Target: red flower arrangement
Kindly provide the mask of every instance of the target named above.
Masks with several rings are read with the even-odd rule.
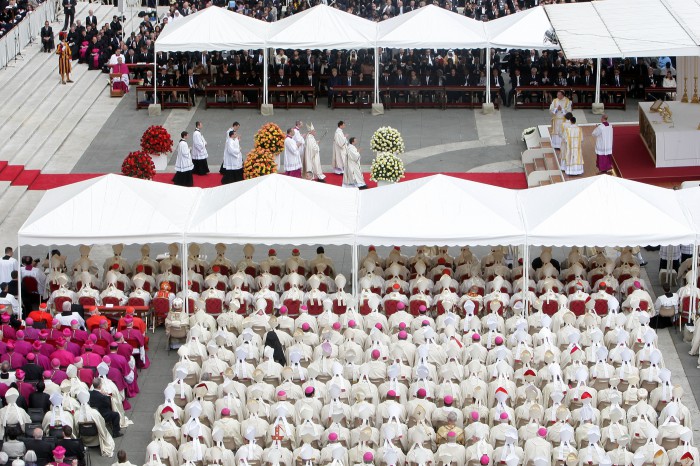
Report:
[[[147,154],[156,154],[169,153],[172,151],[173,143],[171,136],[163,126],[155,125],[149,127],[143,134],[141,138],[141,150]]]
[[[128,155],[124,160],[121,169],[123,175],[136,178],[150,180],[155,176],[155,166],[153,161],[149,155],[142,151],[136,151],[128,154]]]
[[[275,156],[269,151],[260,147],[256,147],[248,153],[243,167],[245,180],[266,175],[277,172],[277,164],[275,161]]]
[[[286,135],[277,124],[269,122],[262,126],[254,136],[254,144],[256,148],[262,148],[269,152],[274,156],[281,154],[284,149],[284,144]]]

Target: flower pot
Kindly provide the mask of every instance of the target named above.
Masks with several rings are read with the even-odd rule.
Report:
[[[162,172],[166,170],[168,162],[168,154],[149,154],[154,163],[156,172]]]
[[[378,187],[391,185],[396,183],[395,181],[379,180],[378,179],[377,184]]]
[[[525,135],[525,142],[528,149],[536,147],[540,147],[540,138],[539,134],[537,130],[535,130],[535,131],[527,135]]]

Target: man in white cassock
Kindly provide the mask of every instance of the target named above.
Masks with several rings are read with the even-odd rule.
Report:
[[[601,124],[596,127],[592,134],[595,139],[596,166],[601,174],[608,173],[612,170],[613,126],[609,124],[607,115],[603,114],[601,118]]]
[[[565,161],[565,166],[564,170],[567,175],[574,176],[583,174],[584,170],[584,162],[582,153],[583,135],[583,131],[576,123],[576,117],[570,117],[571,124],[565,131],[564,136],[566,140],[566,152],[563,156]]]
[[[347,146],[345,160],[345,171],[343,175],[343,187],[357,187],[360,189],[367,189],[361,169],[361,155],[356,145],[357,141],[355,137],[350,137]]]
[[[320,149],[315,136],[316,132],[312,122],[310,125],[307,125],[307,134],[304,147],[304,162],[303,166],[304,177],[309,180],[315,180],[319,182],[325,183],[325,176],[323,173],[320,161]]]
[[[345,160],[347,156],[347,151],[348,143],[347,136],[344,132],[345,124],[343,121],[339,121],[334,137],[332,166],[335,174],[343,174],[345,167]]]
[[[195,130],[193,134],[193,144],[191,152],[194,169],[194,174],[199,175],[205,175],[210,172],[207,161],[208,157],[208,153],[206,147],[207,143],[201,132],[202,126],[201,122],[197,121],[195,124]]]
[[[563,91],[557,91],[557,98],[553,100],[550,106],[550,112],[552,115],[552,122],[550,134],[553,148],[557,149],[561,149],[562,140],[564,136],[563,131],[563,127],[566,113],[572,112],[572,105],[571,100],[566,97],[565,96]]]

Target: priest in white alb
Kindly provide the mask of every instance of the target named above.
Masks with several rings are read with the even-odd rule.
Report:
[[[339,121],[334,137],[333,148],[333,155],[332,164],[335,174],[344,174],[345,162],[347,152],[348,144],[347,136],[344,132],[345,125],[344,121]]]
[[[347,154],[345,158],[345,172],[343,175],[343,187],[357,187],[360,189],[366,189],[367,187],[361,169],[361,156],[356,144],[356,138],[351,136],[348,140],[347,149]]]
[[[609,173],[612,169],[613,128],[609,123],[607,114],[603,114],[601,118],[601,124],[595,128],[592,134],[595,139],[595,150],[597,158],[596,165],[601,174]]]
[[[312,123],[307,126],[307,134],[304,149],[304,167],[303,169],[305,178],[309,180],[314,180],[325,183],[325,176],[323,173],[320,161],[320,149],[317,141],[315,137],[316,131]]]
[[[567,175],[574,176],[584,174],[584,163],[582,153],[583,131],[576,123],[576,118],[572,116],[571,119],[571,124],[566,130],[564,136],[566,140],[566,152],[563,156],[565,163],[565,172]]]
[[[550,134],[553,148],[557,149],[561,149],[562,138],[564,137],[563,128],[566,113],[571,112],[572,110],[572,105],[571,100],[566,97],[563,91],[557,91],[557,98],[553,100],[550,106],[550,112],[552,115],[552,122]]]

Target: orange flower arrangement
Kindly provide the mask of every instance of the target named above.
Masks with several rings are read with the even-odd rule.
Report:
[[[268,151],[274,156],[281,154],[284,149],[285,134],[277,124],[268,122],[259,129],[254,138],[254,143],[256,148],[262,148]]]
[[[266,175],[277,172],[278,168],[275,159],[275,155],[268,150],[262,147],[256,147],[248,153],[243,167],[245,180]]]

